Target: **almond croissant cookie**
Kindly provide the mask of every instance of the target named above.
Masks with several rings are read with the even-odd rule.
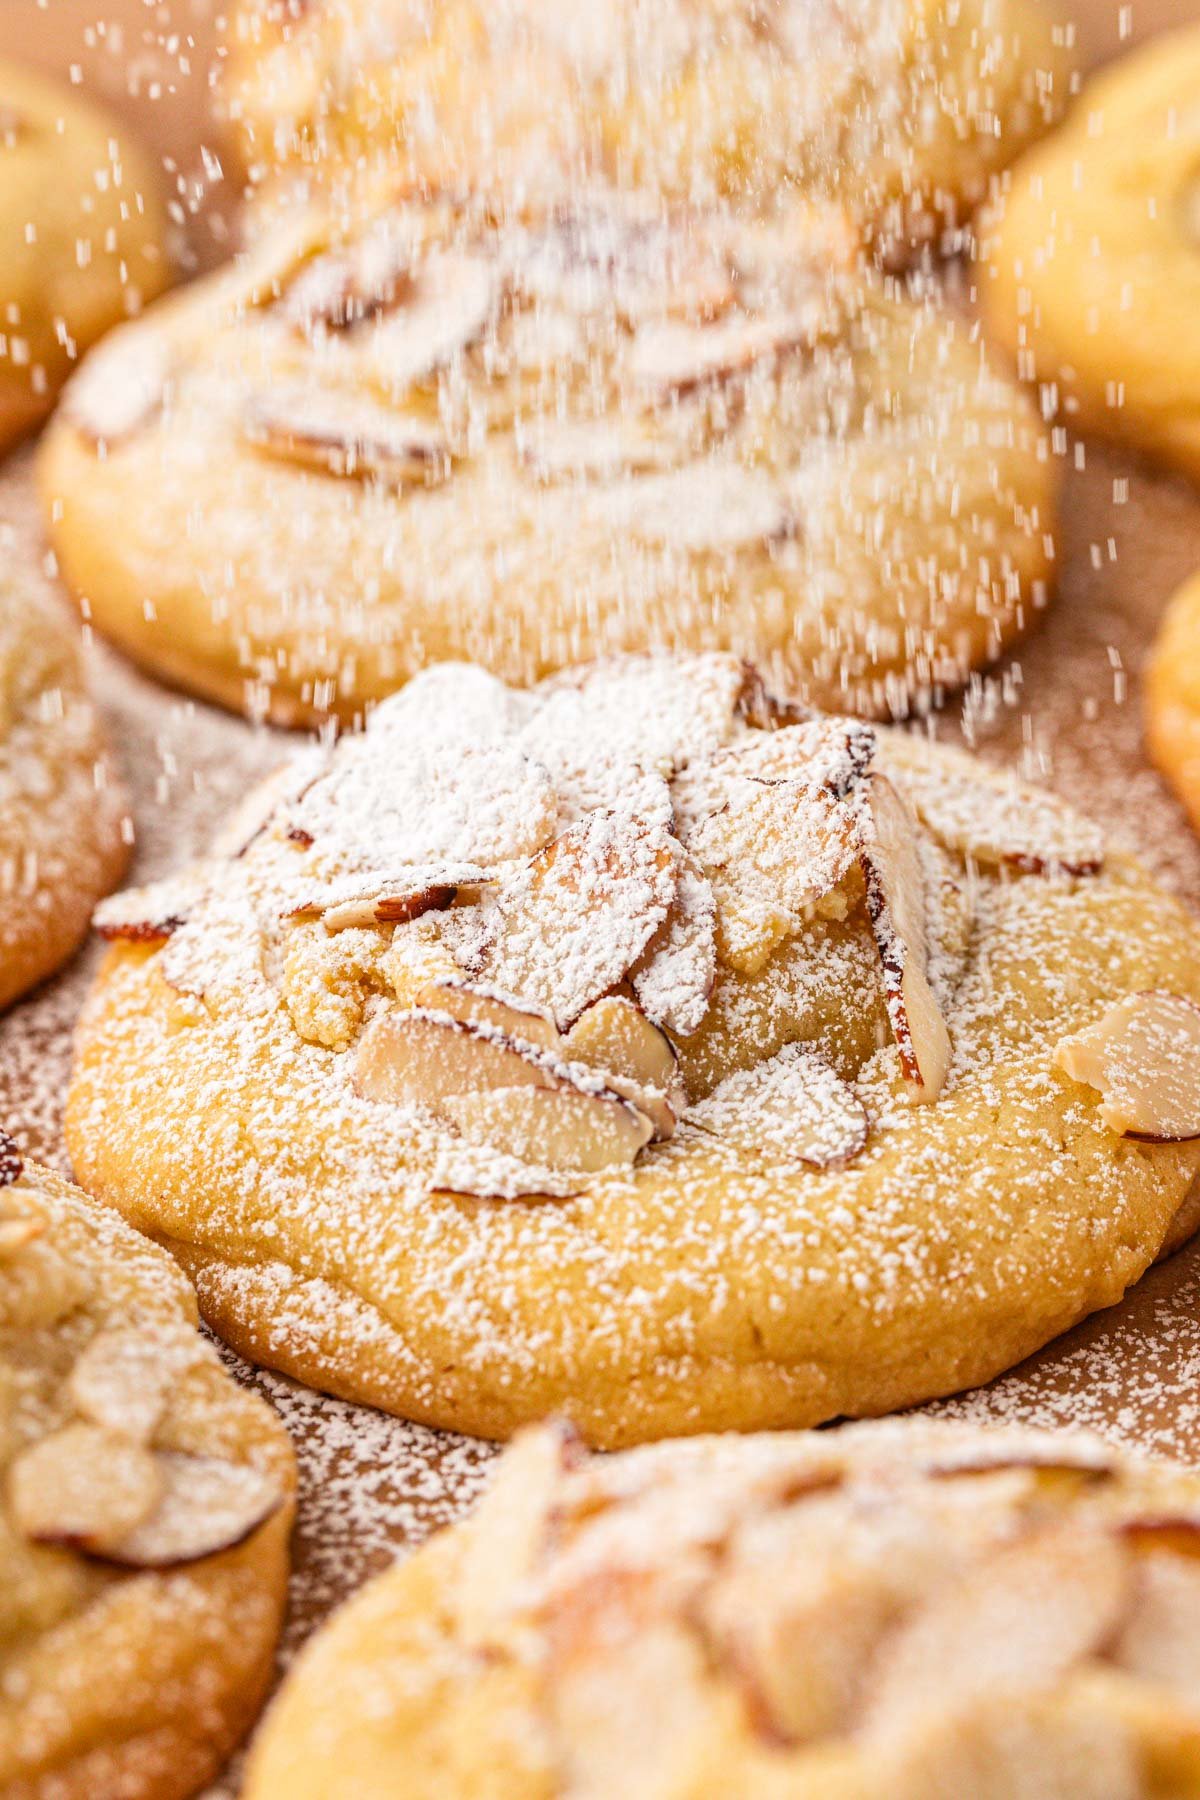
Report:
[[[988,369],[964,322],[859,278],[843,222],[828,211],[770,229],[712,217],[668,220],[635,200],[596,199],[500,225],[480,209],[389,204],[344,241],[322,213],[307,214],[233,270],[171,301],[100,348],[74,384],[45,445],[40,477],[62,570],[100,629],[150,668],[220,701],[291,724],[332,711],[348,719],[432,661],[466,656],[519,683],[605,650],[734,649],[770,660],[819,700],[857,710],[899,707],[993,656],[1045,604],[1055,479],[1034,410],[1020,389]]]
[[[158,178],[150,162],[125,136],[118,123],[77,95],[13,65],[0,60],[0,449],[44,418],[76,358],[109,327],[131,316],[166,287],[170,272],[165,242],[167,220]]]
[[[70,1149],[82,1183],[181,1258],[212,1326],[242,1352],[318,1386],[419,1420],[494,1437],[562,1408],[600,1445],[719,1427],[775,1426],[885,1409],[987,1379],[1132,1283],[1167,1241],[1200,1160],[1200,935],[1181,909],[1062,803],[925,740],[783,705],[732,657],[600,662],[519,693],[461,664],[429,671],[375,711],[365,733],[306,756],[253,796],[205,860],[162,885],[117,896],[96,914],[113,947],[82,1021],[67,1120]]]
[[[1016,166],[998,226],[985,246],[980,292],[990,330],[1014,353],[1023,375],[1060,396],[1081,427],[1124,441],[1200,479],[1200,118],[1200,24],[1160,37],[1112,65],[1089,83],[1064,128]]]
[[[270,1679],[285,1595],[295,1472],[288,1439],[265,1404],[237,1387],[198,1331],[194,1295],[172,1260],[50,1170],[25,1163],[0,1131],[0,1793],[19,1800],[184,1800],[212,1777],[253,1720]]]
[[[434,1800],[575,1800],[637,1794],[639,1800],[929,1800],[935,1796],[996,1800],[1190,1800],[1200,1792],[1200,1480],[1176,1465],[1133,1462],[1094,1438],[1010,1429],[986,1431],[910,1420],[803,1435],[708,1438],[594,1459],[554,1425],[524,1435],[502,1460],[481,1507],[367,1587],[307,1648],[274,1704],[252,1755],[245,1800]]]
[[[98,715],[89,694],[77,634],[63,608],[28,583],[0,572],[0,1008],[55,970],[87,934],[93,905],[121,878],[128,860],[128,820],[124,795],[109,760]]]
[[[540,0],[322,0],[298,8],[284,0],[240,0],[234,11],[226,101],[252,175],[304,170],[323,183],[357,177],[365,166],[400,167],[415,186],[474,179],[513,189],[554,169],[645,185],[679,200],[772,206],[789,190],[834,197],[891,247],[927,238],[980,198],[992,176],[1057,117],[1066,99],[1070,64],[1054,7],[1043,0],[724,0],[610,0],[587,6]]]

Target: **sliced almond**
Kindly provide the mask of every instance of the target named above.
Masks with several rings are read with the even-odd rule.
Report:
[[[625,474],[641,474],[672,467],[687,453],[682,437],[655,429],[651,423],[622,414],[608,419],[540,423],[535,433],[521,443],[521,461],[536,480],[546,483],[576,480],[612,481]]]
[[[104,1549],[104,1559],[138,1569],[169,1569],[237,1548],[278,1511],[284,1500],[275,1478],[251,1466],[214,1457],[162,1450],[154,1458],[161,1481],[161,1496],[155,1508],[133,1528]]]
[[[670,314],[702,319],[720,315],[736,297],[736,277],[723,247],[698,232],[675,229],[661,216],[639,216],[627,198],[619,205],[580,206],[518,240],[511,270],[518,289],[531,300],[561,307],[573,314],[616,313],[632,326]]]
[[[562,1043],[562,1054],[573,1062],[581,1062],[602,1072],[607,1083],[653,1121],[656,1139],[665,1140],[673,1135],[677,1118],[685,1102],[673,1048],[666,1037],[634,1002],[620,995],[599,1000],[582,1015]]]
[[[197,867],[144,887],[127,889],[103,899],[93,912],[93,926],[99,936],[108,941],[151,943],[165,941],[183,926],[211,883],[211,874]]]
[[[630,1165],[654,1134],[653,1122],[615,1092],[583,1092],[564,1086],[549,1088],[525,1086],[452,1096],[443,1103],[445,1114],[464,1136],[536,1167],[590,1174],[618,1165]]]
[[[448,443],[439,426],[398,413],[366,397],[341,391],[292,385],[258,393],[248,401],[241,425],[246,441],[276,457],[316,471],[342,477],[375,481],[390,487],[433,486],[449,477],[451,465]]]
[[[0,1128],[0,1188],[11,1186],[18,1182],[24,1169],[24,1159],[16,1142],[7,1131]]]
[[[328,751],[324,745],[311,745],[293,755],[290,760],[254,786],[234,809],[211,840],[210,855],[233,860],[239,859],[279,817],[289,804],[300,799],[310,786],[325,772],[328,765]]]
[[[295,274],[279,304],[279,314],[306,337],[317,329],[344,330],[361,324],[365,320],[406,300],[419,247],[411,215],[396,212],[376,221],[357,238],[310,260]]]
[[[869,1129],[868,1114],[855,1093],[818,1050],[811,1045],[795,1043],[755,1067],[729,1075],[706,1099],[689,1108],[683,1117],[690,1126],[717,1139],[741,1160],[764,1170],[837,1167],[851,1160],[866,1147]]]
[[[154,1511],[163,1496],[164,1480],[155,1454],[123,1436],[88,1423],[74,1423],[46,1438],[20,1454],[8,1472],[8,1497],[14,1523],[23,1535],[35,1542],[79,1549],[104,1556]]]
[[[114,1328],[97,1332],[76,1360],[68,1381],[68,1392],[77,1412],[89,1422],[140,1443],[148,1443],[164,1417],[171,1392],[186,1369],[206,1356],[205,1346],[194,1330],[185,1326],[174,1329],[148,1323],[142,1327]]]
[[[1125,1613],[1130,1594],[1131,1566],[1128,1554],[1116,1540],[1073,1519],[1028,1534],[1007,1545],[946,1586],[885,1642],[874,1671],[874,1694],[860,1729],[866,1742],[904,1733],[933,1712],[947,1716],[983,1698],[1046,1689],[1103,1646]]]
[[[312,894],[289,908],[285,916],[292,918],[320,918],[328,932],[412,922],[429,912],[444,910],[453,904],[461,889],[474,889],[486,884],[490,880],[489,872],[472,864],[438,864],[406,871],[393,877],[377,876],[368,881],[355,878],[329,884],[323,893]]]
[[[930,1102],[940,1094],[948,1072],[951,1050],[949,1034],[927,976],[928,947],[924,884],[914,819],[892,784],[877,772],[865,776],[861,860],[866,885],[867,907],[883,971],[885,1000],[904,1075],[911,1097]]]
[[[814,721],[813,711],[802,703],[774,692],[759,671],[752,664],[744,663],[743,668],[743,681],[737,703],[738,716],[747,724],[759,730],[773,731],[783,727]]]
[[[139,320],[121,327],[92,349],[65,389],[61,409],[64,417],[99,450],[128,440],[161,410],[169,389],[175,353],[167,337],[155,326]]]
[[[973,760],[896,731],[881,739],[880,762],[931,833],[949,849],[986,867],[1006,866],[1028,873],[1086,876],[1100,871],[1105,859],[1104,833],[1054,794],[1013,780],[1000,771],[989,770]]]
[[[1053,1063],[1073,1079],[1101,1092],[1100,1117],[1115,1132],[1152,1142],[1177,1142],[1200,1138],[1200,1005],[1185,997],[1161,990],[1125,996],[1092,1024],[1057,1044]]]
[[[797,311],[774,317],[750,317],[741,313],[728,314],[717,322],[700,326],[668,321],[641,329],[633,340],[626,365],[633,381],[661,400],[689,393],[699,387],[747,374],[756,364],[772,361],[812,344],[817,315]]]
[[[547,1012],[534,1009],[510,995],[472,983],[460,975],[449,975],[425,982],[415,992],[413,1003],[418,1009],[441,1013],[468,1025],[485,1025],[513,1040],[565,1055],[554,1021]]]
[[[454,1599],[459,1629],[470,1648],[487,1649],[507,1639],[524,1590],[530,1584],[550,1538],[565,1474],[581,1460],[580,1438],[564,1420],[522,1430],[495,1465],[495,1472],[466,1532]]]
[[[709,460],[666,473],[648,475],[623,483],[587,490],[580,500],[586,516],[612,535],[626,534],[688,555],[730,555],[753,547],[764,548],[793,534],[797,521],[782,487],[766,472],[750,472],[733,463]]]
[[[716,902],[712,887],[696,860],[677,846],[678,877],[674,902],[666,920],[655,934],[630,975],[635,994],[648,1019],[684,1039],[697,1031],[705,1018],[716,977]]]
[[[412,1009],[377,1013],[365,1029],[356,1054],[353,1081],[356,1092],[368,1099],[423,1107],[438,1117],[446,1117],[444,1106],[447,1098],[484,1089],[554,1086],[560,1075],[559,1062],[527,1043],[520,1044],[488,1025],[465,1023],[447,1014]]]
[[[484,257],[466,252],[448,250],[432,253],[413,272],[406,302],[339,340],[368,360],[377,378],[397,392],[427,380],[478,342],[495,318],[503,290],[499,266]]]
[[[626,812],[594,811],[566,831],[507,882],[481,907],[476,941],[464,953],[468,973],[549,1013],[560,1031],[566,1031],[593,1002],[625,978],[667,916],[675,896],[678,871],[668,831]]]

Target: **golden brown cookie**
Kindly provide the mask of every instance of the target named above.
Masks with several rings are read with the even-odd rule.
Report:
[[[198,1330],[194,1295],[172,1260],[50,1170],[24,1162],[0,1131],[0,1683],[0,1793],[20,1800],[183,1800],[212,1778],[255,1717],[269,1682],[284,1603],[295,1475],[288,1439],[265,1404],[237,1387]]]
[[[524,1435],[501,1462],[481,1507],[366,1588],[308,1647],[273,1706],[252,1754],[245,1800],[384,1800],[402,1788],[408,1800],[470,1794],[480,1800],[538,1800],[637,1793],[641,1800],[714,1800],[733,1794],[785,1800],[922,1800],[949,1795],[998,1800],[1186,1800],[1200,1791],[1200,1482],[1179,1465],[1132,1461],[1095,1438],[1015,1429],[984,1431],[908,1420],[806,1435],[709,1438],[595,1459],[553,1425]]]
[[[990,178],[1057,117],[1066,100],[1069,69],[1065,29],[1045,0],[783,0],[765,7],[752,0],[607,0],[605,5],[569,6],[542,0],[323,0],[297,8],[285,0],[242,0],[234,9],[226,100],[247,164],[259,179],[302,170],[320,183],[357,178],[364,167],[400,168],[414,185],[483,180],[508,192],[546,179],[548,172],[633,182],[687,202],[775,206],[788,192],[834,197],[892,250],[928,239],[980,200]]]
[[[771,1427],[881,1411],[987,1380],[1132,1284],[1166,1243],[1200,1164],[1200,936],[1184,911],[1062,802],[925,739],[784,705],[732,657],[601,662],[519,693],[464,665],[432,669],[374,711],[366,733],[309,753],[251,798],[205,859],[160,886],[116,896],[96,916],[113,947],[81,1022],[66,1132],[83,1185],[172,1249],[195,1279],[204,1316],[237,1349],[309,1383],[426,1422],[492,1437],[562,1409],[599,1445],[719,1428]]]
[[[166,217],[159,179],[150,163],[111,117],[77,95],[8,62],[0,62],[0,449],[25,432],[47,413],[74,362],[106,329],[136,314],[167,285],[170,272],[166,246]]]
[[[1200,478],[1200,183],[1200,25],[1153,39],[1090,81],[1063,127],[1014,166],[1000,218],[983,239],[980,292],[988,328],[1013,353],[1022,376],[1041,385],[1046,404],[1081,428],[1113,437]]]
[[[1146,738],[1149,752],[1182,801],[1194,825],[1200,828],[1200,577],[1185,582],[1167,604],[1143,675]]]
[[[1028,397],[988,367],[966,322],[932,301],[901,297],[857,268],[842,217],[824,210],[768,227],[717,215],[663,218],[656,204],[598,194],[501,220],[481,205],[383,203],[352,233],[320,211],[302,213],[240,265],[178,296],[103,345],[74,382],[42,449],[41,486],[62,572],[98,627],[151,670],[227,704],[286,723],[357,714],[432,661],[465,656],[518,683],[600,652],[714,648],[754,655],[820,703],[879,712],[936,696],[1035,622],[1050,580],[1056,470]]]
[[[0,1007],[55,970],[86,936],[93,906],[120,879],[128,861],[131,830],[124,795],[108,755],[98,715],[89,694],[77,633],[60,606],[11,572],[0,577]]]

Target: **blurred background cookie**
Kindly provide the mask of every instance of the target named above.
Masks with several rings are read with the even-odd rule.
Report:
[[[555,1797],[636,1792],[647,1800],[732,1794],[814,1800],[928,1800],[931,1795],[1039,1796],[1039,1800],[1136,1800],[1192,1791],[1200,1733],[1199,1482],[1181,1465],[1137,1462],[1079,1434],[931,1427],[912,1420],[798,1436],[708,1439],[595,1460],[555,1426],[524,1436],[505,1457],[479,1510],[370,1585],[316,1638],[293,1671],[253,1750],[245,1800],[385,1800],[401,1783],[409,1800],[459,1793]]]
[[[732,649],[766,663],[790,689],[829,705],[884,714],[939,697],[1035,622],[1049,594],[1056,473],[1029,397],[987,362],[967,321],[931,295],[908,298],[856,265],[853,237],[836,209],[808,209],[766,226],[715,213],[663,215],[656,200],[592,190],[568,203],[495,215],[487,203],[380,201],[354,229],[320,210],[294,214],[241,263],[174,298],[102,345],[74,383],[43,445],[40,474],[50,533],[66,580],[98,627],[151,670],[224,703],[289,725],[333,713],[348,719],[438,658],[468,657],[518,683],[598,653],[659,647]]]
[[[119,122],[78,94],[7,61],[0,61],[0,449],[42,420],[75,361],[109,327],[136,314],[167,285],[170,277],[162,180]]]
[[[119,879],[128,862],[132,833],[126,802],[87,683],[78,632],[64,610],[31,579],[6,571],[0,578],[0,1006],[4,1006],[64,963],[87,933],[93,906]]]
[[[269,1682],[284,1605],[295,1474],[289,1440],[268,1408],[236,1385],[198,1329],[194,1297],[174,1261],[48,1169],[26,1163],[0,1131],[0,1640],[4,1648],[4,1681],[0,1691],[0,1790],[8,1795],[61,1795],[66,1800],[182,1800],[212,1777],[254,1718]]]

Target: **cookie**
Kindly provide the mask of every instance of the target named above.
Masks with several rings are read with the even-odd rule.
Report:
[[[524,1435],[501,1462],[480,1508],[372,1583],[307,1648],[274,1705],[252,1754],[245,1800],[380,1800],[387,1794],[555,1797],[636,1793],[645,1800],[713,1800],[728,1793],[819,1800],[928,1800],[929,1795],[1037,1796],[1039,1800],[1142,1800],[1196,1792],[1200,1736],[1200,1481],[1178,1465],[1133,1461],[1090,1436],[889,1422],[819,1434],[700,1439],[595,1459],[553,1425]]]
[[[0,60],[0,420],[0,450],[44,418],[78,356],[114,324],[133,315],[164,289],[169,277],[164,203],[155,169],[110,117],[78,96],[15,65]]]
[[[128,863],[131,830],[122,789],[107,754],[101,724],[89,694],[77,635],[59,605],[33,586],[8,573],[0,578],[0,1007],[60,967],[87,934],[93,905],[118,882]]]
[[[334,713],[349,720],[430,662],[464,656],[520,683],[602,652],[734,648],[775,664],[787,681],[823,703],[878,712],[937,695],[1031,624],[1047,599],[1056,476],[1035,411],[1021,389],[988,368],[967,325],[934,303],[900,298],[857,270],[844,221],[826,210],[762,228],[718,216],[664,220],[656,205],[595,195],[563,209],[498,219],[486,208],[387,201],[349,237],[323,212],[304,213],[242,263],[106,341],[73,383],[42,450],[41,485],[59,565],[97,626],[152,671],[221,702],[290,725]]]
[[[984,241],[980,293],[989,330],[1015,355],[1020,370],[1078,427],[1119,440],[1200,480],[1200,350],[1194,326],[1200,304],[1200,109],[1195,100],[1200,71],[1200,27],[1194,26],[1156,38],[1090,81],[1063,128],[1015,165],[1000,219]]]
[[[1187,810],[1193,824],[1200,828],[1200,579],[1192,578],[1176,591],[1165,608],[1143,674],[1143,698],[1147,749]]]
[[[750,0],[611,1],[606,6],[566,7],[543,0],[456,0],[436,7],[420,0],[329,0],[296,8],[276,0],[244,0],[233,12],[226,104],[252,174],[269,178],[282,168],[328,182],[376,166],[401,167],[412,186],[453,185],[468,175],[512,192],[555,171],[647,186],[681,201],[775,207],[781,193],[833,196],[892,251],[906,250],[956,224],[985,191],[990,178],[1057,117],[1066,99],[1070,56],[1053,8],[1033,0],[879,0],[872,4],[790,0],[766,9]]]
[[[0,1639],[4,1647],[4,1680],[0,1692],[0,1792],[49,1800],[184,1800],[212,1777],[253,1721],[269,1683],[285,1597],[295,1469],[287,1437],[265,1404],[237,1387],[198,1330],[194,1295],[172,1260],[50,1170],[23,1162],[12,1141],[0,1133]]]
[[[425,1422],[494,1438],[561,1409],[598,1445],[721,1428],[773,1427],[883,1411],[989,1379],[1095,1308],[1113,1304],[1166,1243],[1200,1164],[1200,937],[1187,914],[1065,804],[921,737],[788,706],[732,657],[599,662],[521,693],[461,664],[432,669],[375,710],[365,732],[308,752],[247,801],[208,856],[163,885],[115,896],[96,915],[112,947],[81,1021],[66,1120],[69,1149],[82,1184],[172,1250],[195,1280],[205,1318],[238,1351],[320,1388]]]

